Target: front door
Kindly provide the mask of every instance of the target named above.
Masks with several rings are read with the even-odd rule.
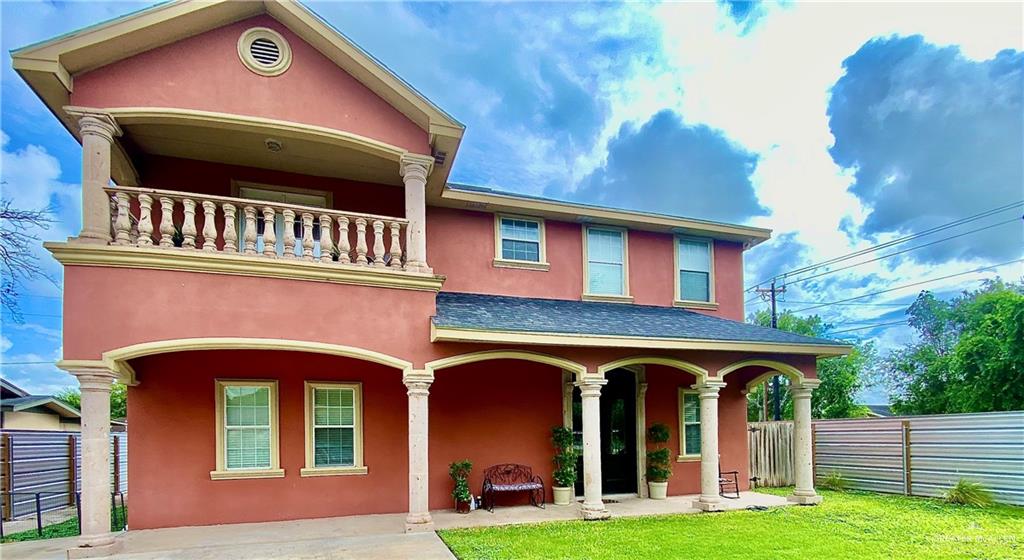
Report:
[[[602,490],[604,494],[637,493],[636,420],[636,383],[634,373],[623,368],[606,373],[608,383],[602,388],[600,400],[601,447],[602,467]],[[582,406],[579,388],[574,388],[572,405],[573,413],[573,429],[579,448],[582,449]],[[576,488],[577,494],[583,495],[583,464],[581,455],[577,465],[578,474]]]

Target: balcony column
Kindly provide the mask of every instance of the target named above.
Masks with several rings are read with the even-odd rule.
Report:
[[[700,406],[701,454],[701,492],[698,500],[693,501],[693,507],[705,511],[722,511],[719,483],[718,399],[720,389],[725,386],[724,382],[713,380],[707,380],[702,383],[695,384],[691,387],[699,392]]]
[[[429,442],[428,419],[428,402],[429,390],[434,378],[432,371],[408,369],[403,373],[403,383],[407,386],[408,404],[408,430],[409,510],[406,520],[406,532],[432,530],[433,526],[429,511],[428,476],[428,446]]]
[[[110,184],[111,172],[111,149],[115,136],[119,136],[123,133],[113,118],[105,113],[68,109],[67,112],[78,119],[79,128],[82,145],[82,228],[75,241],[86,243],[107,244],[111,242],[111,221],[110,198],[104,190]]]
[[[111,511],[110,452],[110,395],[115,374],[105,367],[71,366],[67,370],[79,380],[81,394],[81,483],[80,487],[81,513],[81,532],[78,542],[78,547],[69,551],[68,557],[88,557],[109,555],[117,551],[121,543],[110,530]]]
[[[811,403],[812,391],[821,383],[815,379],[806,379],[798,383],[794,383],[790,388],[793,403],[794,419],[793,444],[794,452],[795,486],[793,494],[788,497],[788,501],[804,505],[815,505],[821,503],[822,497],[817,495],[814,487],[812,435]]]
[[[581,377],[576,384],[581,390],[582,417],[584,500],[582,507],[583,518],[587,520],[607,519],[610,515],[603,502],[602,491],[600,415],[600,399],[601,387],[608,382],[600,374],[591,372]]]
[[[406,236],[406,269],[419,272],[432,273],[432,269],[427,264],[425,224],[425,195],[426,181],[432,169],[434,162],[433,157],[417,154],[406,154],[401,157],[400,164],[400,173],[404,181],[405,197],[405,216],[408,221]]]

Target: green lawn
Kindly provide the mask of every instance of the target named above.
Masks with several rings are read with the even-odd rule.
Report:
[[[35,528],[7,535],[0,539],[0,543],[16,542],[43,539],[59,538],[79,535],[78,518],[74,516],[60,522],[44,526],[41,537]],[[126,517],[126,510],[124,506],[118,506],[117,510],[111,511],[111,531],[118,531],[123,527]]]
[[[816,507],[793,506],[765,511],[739,511],[726,513],[613,519],[605,522],[566,521],[531,525],[443,531],[439,534],[459,559],[528,559],[532,558],[597,559],[625,558],[640,559],[710,558],[815,560],[830,558],[883,559],[887,560],[936,558],[993,559],[1024,559],[1024,507],[994,506],[984,509],[949,505],[936,500],[855,492],[822,492],[825,502]],[[766,489],[769,493],[785,495],[786,489]]]

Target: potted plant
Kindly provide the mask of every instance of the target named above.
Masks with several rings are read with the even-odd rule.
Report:
[[[576,464],[578,456],[574,443],[574,436],[571,429],[559,426],[552,428],[552,441],[555,447],[553,479],[555,483],[553,487],[554,505],[570,505],[574,496],[574,487],[577,476]]]
[[[452,496],[455,502],[455,508],[457,513],[470,513],[472,496],[469,486],[468,478],[472,468],[472,463],[467,459],[464,460],[452,462],[449,467],[449,474],[454,482],[454,488],[452,492]]]
[[[647,475],[650,499],[662,500],[667,497],[668,480],[671,474],[670,461],[670,451],[664,444],[668,441],[670,436],[668,427],[662,423],[654,423],[647,429],[647,441],[649,445],[653,444],[656,448],[647,452]]]

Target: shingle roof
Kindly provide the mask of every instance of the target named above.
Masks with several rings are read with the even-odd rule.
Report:
[[[442,292],[437,295],[436,306],[437,312],[433,320],[435,326],[448,328],[539,333],[579,334],[586,335],[689,339],[722,341],[833,346],[843,344],[832,340],[809,337],[698,313],[679,308],[611,303],[529,298],[464,293]]]

